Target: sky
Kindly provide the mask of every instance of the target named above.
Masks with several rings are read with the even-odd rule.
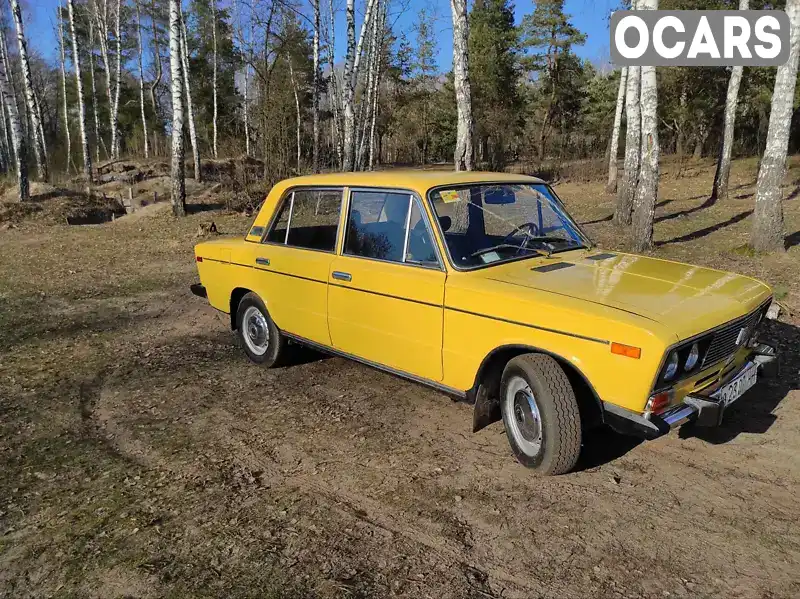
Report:
[[[609,53],[608,17],[612,9],[619,6],[619,0],[565,0],[565,12],[571,16],[572,23],[588,36],[584,46],[575,48],[576,53],[600,66],[607,64]],[[438,66],[441,72],[449,71],[452,64],[452,29],[449,2],[445,0],[392,0],[389,20],[394,23],[395,33],[405,32],[412,44],[415,36],[414,28],[417,14],[421,8],[426,8],[430,14],[435,15],[435,31],[437,36]],[[58,44],[53,27],[58,0],[21,0],[22,8],[30,48],[49,60],[56,61],[58,56]],[[343,10],[337,20],[336,42],[337,58],[343,55],[345,48],[344,40],[345,26]],[[534,2],[523,0],[515,5],[516,24],[520,23],[523,16],[534,11]],[[334,0],[334,6],[344,6],[344,0]],[[227,0],[219,0],[220,7],[228,4]],[[357,16],[357,28],[362,18]],[[362,3],[357,0],[357,6]]]

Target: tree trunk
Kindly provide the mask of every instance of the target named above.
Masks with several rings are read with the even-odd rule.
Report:
[[[388,3],[384,2],[382,6],[380,25],[380,37],[378,47],[378,53],[376,65],[376,73],[373,84],[374,88],[373,92],[372,101],[371,119],[369,139],[369,153],[368,166],[369,170],[373,170],[375,157],[375,136],[377,116],[379,101],[380,82],[383,62],[386,25],[388,7]]]
[[[289,67],[290,79],[294,96],[296,112],[296,165],[297,173],[300,174],[301,170],[301,162],[302,158],[301,147],[301,132],[302,118],[297,83],[294,76],[294,71],[291,58],[288,54],[287,57],[287,62]]]
[[[20,203],[30,200],[27,166],[27,160],[26,141],[23,133],[18,110],[13,95],[9,76],[5,66],[5,60],[0,65],[0,92],[8,110],[9,122],[13,147],[16,158],[16,167],[18,183],[18,195]]]
[[[218,111],[217,88],[217,51],[217,21],[216,0],[212,0],[212,36],[213,42],[212,65],[213,74],[212,78],[213,100],[213,155],[216,160],[218,157],[218,148],[217,144],[218,136]]]
[[[63,108],[64,126],[66,142],[66,160],[65,169],[68,174],[70,172],[71,154],[71,139],[69,127],[69,115],[66,84],[65,53],[63,28],[61,19],[63,8],[59,1],[59,8],[57,21],[60,57],[61,81],[61,89],[63,101]]]
[[[187,114],[189,123],[189,131],[193,154],[194,177],[197,182],[202,182],[202,175],[198,142],[194,118],[190,81],[189,58],[187,39],[187,31],[183,17],[180,12],[180,29],[181,55],[186,101]]]
[[[657,102],[658,96],[657,90],[656,67],[644,65],[641,69],[640,113],[641,123],[641,162],[633,214],[633,247],[636,252],[646,251],[652,248],[655,205],[657,201],[659,177],[659,152]],[[658,0],[640,0],[639,8],[645,10],[658,10]]]
[[[616,104],[614,121],[610,145],[609,167],[606,191],[613,194],[617,190],[618,158],[618,150],[622,113],[624,104],[628,71],[628,67],[622,67],[620,74],[620,82]]]
[[[657,201],[659,177],[659,154],[656,70],[654,66],[641,67],[641,162],[633,214],[633,249],[639,252],[651,249],[653,244],[653,229],[655,206]],[[642,8],[657,10],[657,0],[642,0]]]
[[[626,116],[626,138],[625,147],[624,170],[621,184],[618,190],[614,221],[620,225],[631,225],[632,211],[639,173],[641,142],[640,102],[639,98],[640,90],[640,67],[630,66],[628,71],[625,108]]]
[[[73,52],[79,112],[79,125],[81,136],[83,158],[84,174],[89,182],[93,181],[91,157],[89,149],[89,143],[86,124],[86,115],[82,79],[81,77],[79,43],[76,34],[73,0],[67,0],[70,25],[70,31],[72,39]]]
[[[347,20],[347,51],[344,72],[344,104],[343,111],[344,115],[343,166],[343,171],[353,171],[355,166],[355,88],[358,77],[364,39],[366,31],[368,31],[373,14],[376,0],[368,0],[367,6],[357,45],[355,37],[355,15],[354,0],[347,0],[346,16]]]
[[[94,20],[89,18],[89,44],[90,48],[89,55],[89,65],[91,89],[91,99],[93,112],[94,128],[95,152],[95,159],[98,164],[100,161],[100,144],[104,143],[100,134],[100,130],[96,89],[96,84],[94,62],[93,58],[94,38]],[[108,153],[106,149],[106,157]]]
[[[151,17],[154,59],[156,71],[156,76],[149,88],[150,96],[154,117],[157,121],[159,113],[156,97],[157,88],[161,81],[163,76],[163,72],[158,37],[158,29],[156,15],[156,7],[155,0],[153,0],[151,6],[152,12]],[[154,123],[153,136],[153,149],[155,154],[158,154],[157,140],[156,135],[156,126]]]
[[[474,152],[473,145],[474,122],[472,113],[471,86],[469,76],[468,41],[469,36],[468,27],[467,4],[466,0],[450,0],[453,29],[453,68],[457,113],[457,134],[454,155],[454,166],[456,171],[473,171]]]
[[[245,63],[244,82],[244,96],[243,100],[244,122],[244,128],[246,151],[246,156],[250,157],[251,153],[250,144],[249,120],[248,95],[249,65]]]
[[[320,34],[320,27],[321,25],[319,0],[312,0],[314,16],[313,29],[313,64],[312,87],[312,170],[315,174],[319,172],[319,144],[320,138],[319,115],[319,90]]]
[[[727,200],[728,196],[728,188],[731,164],[732,148],[734,137],[734,130],[738,100],[738,93],[743,72],[743,66],[733,66],[727,92],[724,116],[724,125],[723,136],[712,191],[712,198]],[[749,0],[739,0],[739,10],[749,10]]]
[[[103,9],[102,13],[94,0],[93,6],[94,16],[99,32],[98,37],[100,45],[100,54],[102,59],[106,85],[106,94],[109,116],[109,125],[111,133],[111,149],[110,156],[115,159],[114,152],[117,126],[114,120],[113,107],[113,90],[111,74],[111,68],[108,47],[108,40],[109,32],[107,20],[107,0],[104,0]]]
[[[185,154],[183,137],[184,119],[183,94],[182,35],[182,20],[180,12],[180,0],[170,0],[169,5],[170,28],[169,35],[171,87],[172,109],[172,125],[171,172],[172,183],[171,196],[172,209],[175,216],[185,216],[186,212],[185,199],[185,169],[184,162]]]
[[[120,24],[121,12],[121,0],[117,0],[115,27],[116,49],[116,64],[115,87],[112,122],[114,128],[112,131],[112,150],[115,160],[120,159],[121,148],[120,150],[121,143],[118,122],[119,107],[121,83],[121,28]]]
[[[143,53],[143,45],[141,29],[141,18],[139,2],[138,0],[136,2],[137,29],[138,51],[139,80],[140,96],[140,105],[143,131],[144,151],[144,155],[145,159],[149,158],[149,152],[148,131],[145,108],[144,78],[142,57]]]
[[[18,47],[24,86],[26,103],[33,130],[32,136],[37,170],[37,177],[45,182],[48,178],[47,165],[43,140],[40,134],[42,129],[39,114],[36,108],[33,85],[27,50],[27,43],[24,32],[20,6],[18,0],[11,0],[11,9],[15,24],[17,35]]]
[[[329,14],[328,31],[329,43],[327,44],[328,56],[328,61],[330,70],[329,87],[329,93],[332,99],[333,117],[331,121],[332,135],[335,145],[339,167],[341,168],[343,164],[343,131],[341,110],[343,99],[341,89],[338,83],[338,75],[336,71],[334,57],[335,37],[335,15],[333,5],[333,0],[329,0]]]
[[[751,235],[751,243],[754,249],[761,252],[784,251],[784,229],[782,203],[782,183],[785,175],[787,154],[798,66],[798,56],[800,52],[800,0],[787,0],[786,8],[790,21],[790,53],[788,61],[777,69],[771,107],[766,147],[761,162],[758,175],[753,227]]]

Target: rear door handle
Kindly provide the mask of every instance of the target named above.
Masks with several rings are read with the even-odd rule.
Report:
[[[339,271],[333,271],[332,273],[332,277],[339,280],[346,281],[348,282],[352,280],[352,278],[351,274]]]
[[[267,258],[264,258],[260,257],[255,259],[256,264],[265,266],[269,266],[271,261]]]

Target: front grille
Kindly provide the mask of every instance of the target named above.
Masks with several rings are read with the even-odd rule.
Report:
[[[740,332],[743,328],[747,329],[742,343],[750,339],[754,328],[758,320],[759,315],[763,313],[765,306],[762,306],[750,314],[728,324],[714,332],[709,348],[704,358],[702,368],[709,366],[726,358],[735,353],[740,346],[737,342]]]

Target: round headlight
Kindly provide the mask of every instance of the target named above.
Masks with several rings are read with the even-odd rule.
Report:
[[[699,360],[699,348],[697,343],[694,343],[691,348],[686,360],[684,368],[687,372],[688,371],[692,370],[697,364]]]
[[[674,378],[677,373],[678,369],[679,361],[677,352],[673,351],[670,355],[668,359],[666,367],[664,373],[664,380],[670,380]]]

